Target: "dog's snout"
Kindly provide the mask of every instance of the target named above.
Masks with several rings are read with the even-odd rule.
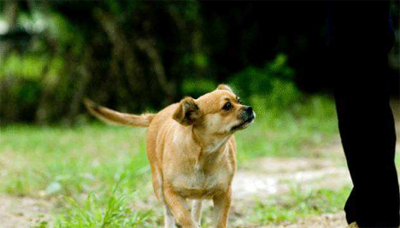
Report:
[[[244,111],[247,113],[245,114],[251,115],[253,112],[253,110],[251,106],[246,106],[244,109]]]

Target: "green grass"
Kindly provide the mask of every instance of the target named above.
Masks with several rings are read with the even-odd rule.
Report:
[[[56,219],[56,228],[64,228],[77,227],[84,228],[99,227],[103,228],[107,227],[118,228],[155,227],[153,225],[157,224],[156,221],[151,220],[151,217],[155,217],[150,210],[136,210],[130,207],[131,194],[119,194],[120,188],[120,184],[122,184],[126,178],[124,174],[117,183],[112,191],[112,195],[107,198],[106,201],[98,199],[100,197],[93,193],[89,194],[87,198],[83,204],[81,204],[72,199],[69,199],[69,203],[70,207]]]
[[[133,191],[144,176],[149,176],[149,169],[145,154],[145,129],[116,128],[98,125],[71,128],[57,128],[51,127],[39,128],[23,126],[14,126],[1,129],[0,146],[0,152],[2,156],[2,165],[7,171],[1,179],[0,190],[9,194],[24,196],[24,195],[37,196],[65,195],[72,196],[93,191],[102,191],[109,192],[115,182],[124,171],[128,176],[125,187]]]
[[[146,142],[146,130],[142,128],[116,127],[99,123],[95,125],[88,125],[71,128],[53,127],[11,126],[0,129],[0,149],[2,166],[6,170],[0,180],[0,191],[15,195],[45,196],[62,195],[72,196],[83,193],[104,191],[109,192],[121,173],[126,172],[129,177],[125,187],[133,191],[145,178],[148,182],[149,174],[149,167],[147,162],[145,146]],[[334,115],[333,106],[327,99],[318,97],[309,100],[307,104],[295,107],[293,112],[284,112],[278,115],[271,110],[256,109],[258,117],[254,125],[241,132],[237,133],[239,166],[249,160],[262,156],[297,157],[329,156],[325,154],[317,154],[308,148],[323,145],[336,133],[336,120]]]
[[[249,220],[254,224],[261,225],[265,225],[273,223],[292,222],[297,220],[300,218],[304,218],[325,213],[335,213],[342,210],[350,191],[350,187],[345,187],[339,190],[321,189],[310,191],[302,191],[299,189],[293,189],[289,194],[270,197],[256,202],[256,207],[252,210],[255,212]]]
[[[2,170],[6,170],[0,178],[0,191],[12,195],[56,199],[57,203],[56,214],[56,227],[153,227],[160,222],[161,216],[148,216],[154,211],[143,207],[136,209],[147,197],[152,196],[152,189],[147,187],[150,181],[150,171],[146,156],[145,145],[146,130],[138,128],[112,127],[101,124],[72,128],[50,127],[11,126],[1,129],[0,138],[0,149]],[[43,221],[36,227],[47,227],[47,222]],[[154,221],[153,217],[160,218]]]
[[[0,178],[0,192],[12,195],[56,199],[55,227],[159,227],[162,222],[162,213],[160,207],[152,205],[147,198],[155,200],[150,183],[150,172],[145,149],[146,130],[141,128],[115,127],[102,124],[95,124],[70,128],[56,127],[10,126],[0,129],[0,164],[2,171]],[[262,156],[297,157],[329,156],[325,154],[316,154],[309,148],[325,145],[337,132],[333,103],[329,99],[321,97],[313,97],[293,106],[290,111],[262,108],[262,100],[252,101],[261,103],[255,107],[258,117],[254,125],[237,134],[239,166],[243,166],[248,161]],[[264,206],[260,201],[250,214],[256,214],[251,220],[263,223],[280,221],[307,215],[328,211],[330,203],[339,203],[330,201],[336,197],[335,192],[318,192],[308,198],[322,198],[330,194],[332,197],[322,203],[326,205],[320,210],[314,210],[307,204],[300,204],[303,198],[290,198],[287,204],[267,200]],[[292,207],[296,207],[297,203],[303,206],[292,215]],[[38,223],[37,227],[48,227],[45,222]],[[270,206],[277,203],[278,207]]]

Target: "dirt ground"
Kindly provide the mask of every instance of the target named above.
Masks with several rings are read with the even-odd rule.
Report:
[[[345,221],[344,213],[339,213],[335,214],[327,214],[320,216],[304,220],[301,220],[293,224],[283,224],[275,226],[268,226],[258,227],[261,228],[343,228],[347,226],[347,224]]]
[[[257,161],[256,167],[260,167],[257,171],[245,170],[239,170],[234,180],[233,187],[234,202],[236,202],[232,209],[232,213],[239,212],[245,209],[248,204],[255,196],[260,197],[289,191],[288,181],[295,185],[300,185],[305,188],[339,188],[350,181],[347,172],[344,167],[338,167],[329,160],[317,159],[293,158],[265,158]],[[49,221],[51,217],[52,203],[45,200],[35,199],[24,197],[20,198],[6,195],[0,195],[0,228],[25,228],[30,227],[38,223],[38,221]],[[282,224],[278,226],[267,226],[264,228],[278,228],[282,227],[299,228],[316,228],[320,227],[329,228],[344,227],[344,220],[342,214],[336,214],[322,216],[300,221],[295,224]]]
[[[42,221],[48,221],[51,219],[50,210],[51,212],[52,203],[48,201],[44,200],[36,199],[25,197],[15,197],[7,195],[0,195],[0,228],[28,228],[37,224]]]
[[[272,194],[281,193],[289,191],[291,187],[300,187],[303,189],[327,188],[338,189],[350,183],[348,172],[344,167],[339,167],[330,161],[325,159],[287,158],[266,158],[257,161],[254,167],[257,167],[257,171],[253,171],[239,170],[235,176],[233,183],[233,196],[237,199],[245,199],[255,195],[262,197]]]
[[[232,213],[243,211],[252,202],[248,202],[256,196],[262,198],[270,195],[284,193],[290,191],[290,187],[299,187],[302,189],[317,189],[321,188],[338,189],[351,183],[348,172],[344,166],[338,166],[329,160],[322,159],[288,158],[266,158],[257,161],[258,171],[261,170],[261,172],[244,171],[239,170],[234,180],[233,189],[234,204],[232,208]],[[250,226],[256,228],[335,228],[342,228],[347,226],[343,212],[336,214],[327,214],[320,216],[301,220],[295,223],[285,223],[277,225],[263,226]]]

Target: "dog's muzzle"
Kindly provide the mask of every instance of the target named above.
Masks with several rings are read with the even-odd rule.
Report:
[[[242,113],[239,117],[239,120],[241,120],[241,123],[231,128],[231,132],[232,131],[240,130],[245,128],[254,122],[254,120],[256,116],[255,112],[253,111],[252,107],[248,106],[245,106]]]

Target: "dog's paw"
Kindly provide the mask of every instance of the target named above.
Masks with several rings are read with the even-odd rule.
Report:
[[[189,227],[187,226],[180,226],[178,223],[177,226],[179,228],[201,228],[201,225],[197,223],[194,223],[194,225]]]
[[[201,227],[200,223],[196,223],[195,221],[195,228],[201,228]]]

